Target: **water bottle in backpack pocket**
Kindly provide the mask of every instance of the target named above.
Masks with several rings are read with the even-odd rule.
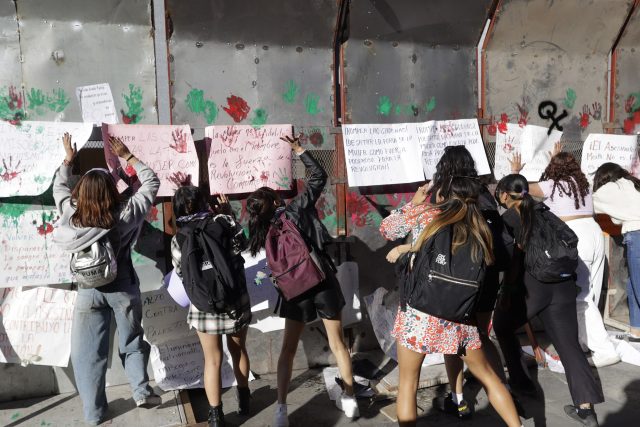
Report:
[[[531,276],[544,283],[555,283],[567,280],[573,277],[577,268],[579,259],[577,246],[579,238],[567,224],[551,212],[545,204],[540,203],[535,206],[532,229],[525,248],[525,269]]]
[[[117,257],[107,236],[105,236],[94,242],[87,248],[78,252],[72,253],[70,267],[73,278],[80,288],[96,288],[111,283],[117,276]]]
[[[443,228],[425,242],[419,252],[415,254],[405,254],[399,261],[398,272],[400,276],[401,298],[401,307],[408,305],[418,310],[436,317],[459,323],[473,323],[475,319],[475,308],[479,299],[482,289],[486,266],[481,252],[477,255],[479,259],[475,261],[472,256],[472,246],[469,242],[458,247],[454,255],[451,250],[453,226],[449,225]]]

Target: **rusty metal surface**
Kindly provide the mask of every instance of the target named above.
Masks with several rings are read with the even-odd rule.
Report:
[[[21,0],[16,3],[20,28],[20,40],[23,56],[23,80],[29,116],[33,120],[49,120],[82,121],[75,92],[77,86],[106,82],[110,84],[116,106],[128,119],[142,123],[157,123],[155,80],[155,63],[150,0],[107,0],[91,3],[90,8],[84,0]],[[127,103],[125,96],[132,98]]]
[[[475,49],[484,27],[491,1],[435,1],[425,2],[413,0],[393,1],[353,0],[350,9],[350,37],[345,50],[345,76],[347,88],[347,113],[345,120],[350,123],[386,123],[423,121],[431,119],[442,119],[472,117],[476,115],[477,86],[476,79]]]
[[[633,120],[635,128],[636,121],[633,119],[634,107],[640,107],[640,7],[637,7],[629,21],[616,49],[617,54],[616,63],[614,110],[616,121],[623,125],[625,120]]]
[[[21,80],[20,51],[18,29],[14,3],[10,0],[2,0],[0,3],[0,65],[0,89],[6,87],[13,85],[19,87]]]
[[[179,0],[168,0],[167,5],[173,29],[169,42],[171,77],[172,82],[173,123],[191,123],[195,128],[213,124],[235,124],[291,123],[295,125],[330,126],[333,116],[333,51],[332,46],[338,8],[335,0],[320,0],[306,1],[303,9],[296,0],[282,0],[266,4],[258,0],[238,2],[231,0],[208,1],[204,0],[190,1],[188,7]]]
[[[493,33],[490,37],[486,53],[486,106],[485,117],[491,118],[490,139],[495,135],[495,124],[505,119],[510,122],[526,121],[531,124],[548,125],[548,121],[541,119],[538,114],[538,107],[541,101],[551,100],[557,104],[559,113],[565,108],[569,115],[561,123],[565,128],[563,138],[575,140],[584,139],[590,133],[602,133],[607,110],[607,57],[634,0],[585,1],[579,0],[550,1],[546,0],[505,0],[498,11]]]

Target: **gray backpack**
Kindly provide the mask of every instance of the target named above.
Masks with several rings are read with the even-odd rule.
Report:
[[[82,251],[73,253],[71,258],[70,267],[73,278],[80,288],[96,288],[110,283],[114,281],[117,275],[117,257],[108,238],[104,236]]]

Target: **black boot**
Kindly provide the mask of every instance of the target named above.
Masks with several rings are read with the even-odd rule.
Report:
[[[222,403],[215,407],[211,406],[210,408],[208,421],[209,423],[209,427],[224,427],[226,426],[224,418],[224,415],[222,407]]]
[[[243,415],[244,416],[249,415],[250,411],[250,391],[249,387],[237,387],[236,394],[238,405],[238,411],[239,415]]]

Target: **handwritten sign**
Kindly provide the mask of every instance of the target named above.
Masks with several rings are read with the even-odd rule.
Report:
[[[419,162],[420,156],[420,149],[415,139],[414,128],[411,124],[366,124],[362,125],[343,125],[343,131],[345,157],[349,187],[392,184],[415,182],[424,180],[424,174]]]
[[[583,145],[581,168],[584,173],[589,177],[595,173],[598,167],[604,163],[609,162],[616,163],[630,172],[637,156],[637,135],[631,135],[595,134],[589,134]]]
[[[90,85],[76,88],[76,95],[81,108],[83,121],[100,125],[103,123],[114,124],[118,123],[118,117],[109,83],[103,83],[101,84]]]
[[[525,165],[520,173],[530,181],[538,181],[548,164],[550,159],[549,154],[554,148],[555,143],[559,142],[563,133],[555,129],[548,135],[548,128],[531,125],[526,125],[521,135],[521,149],[522,161]]]
[[[51,184],[54,173],[61,164],[65,157],[65,152],[61,141],[64,133],[69,132],[79,151],[85,145],[92,132],[92,124],[87,123],[24,121],[19,127],[0,120],[0,197],[20,196],[33,196],[41,194],[47,190]]]
[[[67,367],[70,354],[70,340],[74,306],[77,292],[50,288],[38,288],[27,290],[19,288],[7,288],[0,290],[0,317],[3,325],[0,331],[0,363],[20,363],[25,366],[30,364]]]
[[[195,330],[190,329],[186,321],[189,307],[182,307],[173,301],[166,288],[162,288],[142,294],[142,322],[145,336],[145,340],[152,344],[157,345],[165,343],[190,336],[196,336]]]
[[[105,157],[112,172],[118,164],[123,167],[128,175],[132,176],[134,172],[133,168],[127,165],[124,159],[120,159],[111,152],[107,143],[109,136],[119,137],[134,155],[148,166],[157,174],[161,184],[157,195],[161,197],[173,195],[179,185],[171,179],[178,173],[191,176],[192,185],[198,185],[199,169],[198,159],[189,125],[113,125],[103,124],[102,131],[105,148]],[[115,180],[120,179],[114,173]]]
[[[511,168],[510,161],[514,154],[519,153],[521,149],[522,134],[524,130],[524,127],[517,124],[508,123],[507,126],[506,132],[497,132],[496,137],[495,162],[494,169],[494,175],[496,180],[499,180],[505,176],[511,174]]]
[[[292,135],[292,125],[266,125],[256,128],[246,125],[236,126],[210,126],[205,128],[205,136],[210,142],[210,147],[208,163],[210,188],[211,194],[234,194],[251,192],[261,187],[266,186],[278,190],[287,190],[291,188],[292,179],[291,168],[291,150],[289,145],[279,138]]]
[[[53,222],[59,217],[54,207],[46,208],[39,206],[5,203],[0,205],[0,248],[0,288],[22,286],[46,285],[71,282],[71,275],[69,266],[70,256],[54,246],[50,236],[53,231]]]
[[[463,145],[469,151],[475,162],[475,166],[479,175],[491,174],[491,171],[478,125],[477,119],[463,119],[459,120],[431,121],[424,123],[417,123],[413,125],[417,140],[422,150],[422,162],[426,179],[431,180],[436,170],[436,166],[443,154],[446,147],[451,146]]]

